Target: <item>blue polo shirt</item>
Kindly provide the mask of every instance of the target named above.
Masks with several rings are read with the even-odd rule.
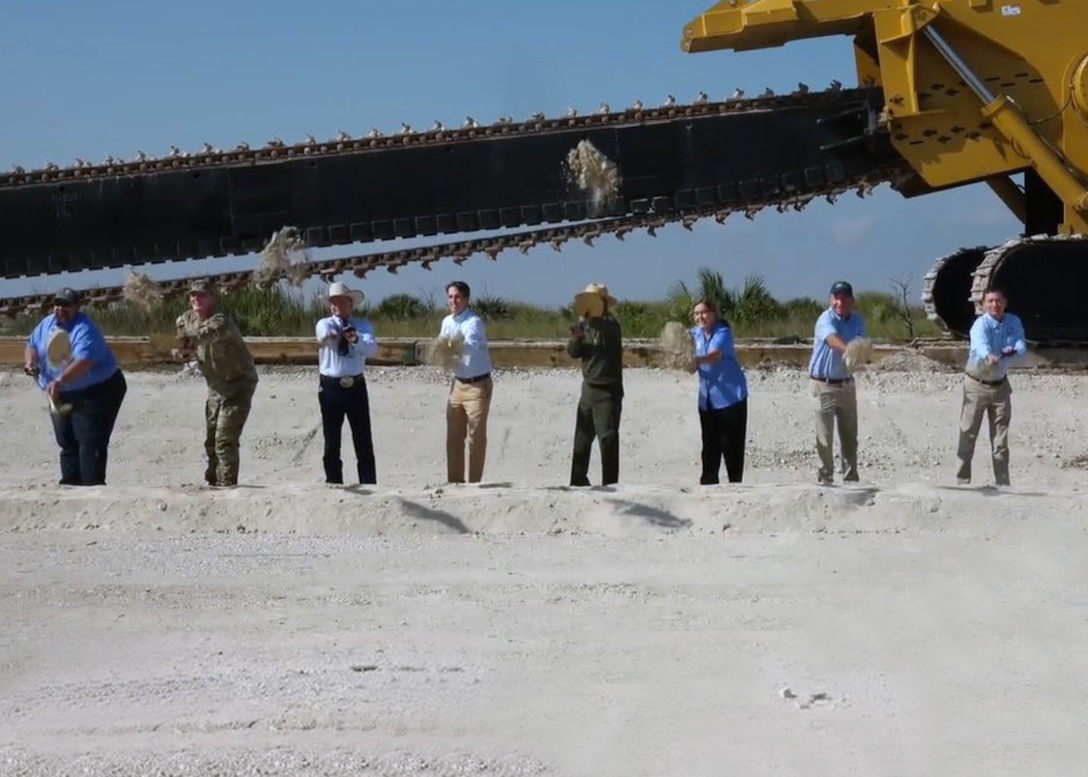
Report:
[[[52,313],[45,317],[37,326],[28,338],[27,345],[37,352],[40,371],[38,383],[44,389],[72,362],[90,358],[92,366],[80,376],[62,386],[62,391],[78,391],[103,382],[112,377],[118,368],[115,358],[104,337],[96,326],[86,314],[80,312],[64,325],[59,324]],[[54,371],[46,362],[46,347],[51,331],[55,328],[61,328],[68,332],[72,356],[71,360]]]
[[[1006,313],[1000,321],[985,313],[976,319],[970,330],[970,346],[967,371],[985,380],[999,381],[1005,378],[1010,367],[1020,362],[1026,354],[1025,331],[1020,318],[1014,314]],[[990,355],[1002,357],[1002,351],[1006,348],[1014,349],[1012,356],[1003,358],[995,365],[990,365],[985,362]]]
[[[844,368],[843,354],[830,347],[825,340],[831,335],[836,335],[846,344],[855,339],[865,336],[865,326],[862,317],[855,311],[845,318],[839,316],[829,308],[821,314],[816,323],[814,332],[813,351],[809,366],[810,375],[818,378],[833,379],[845,379],[850,377],[850,373]]]
[[[745,375],[736,357],[731,329],[718,320],[710,335],[705,334],[700,327],[694,327],[690,330],[694,343],[696,356],[703,357],[714,351],[720,352],[721,356],[715,363],[698,365],[699,383],[698,405],[700,410],[716,410],[725,408],[738,403],[747,398],[748,394]]]

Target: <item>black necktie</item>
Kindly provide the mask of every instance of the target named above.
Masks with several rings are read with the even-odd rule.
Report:
[[[338,339],[337,352],[339,356],[348,356],[350,348],[350,343],[342,330],[348,325],[348,321],[341,319],[336,319],[340,325],[340,334]]]

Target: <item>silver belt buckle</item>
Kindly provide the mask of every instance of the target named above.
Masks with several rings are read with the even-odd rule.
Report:
[[[339,378],[339,383],[341,387],[346,388],[351,388],[355,383],[355,378],[349,376]]]

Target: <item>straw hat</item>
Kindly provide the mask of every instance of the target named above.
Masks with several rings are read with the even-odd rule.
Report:
[[[618,301],[609,294],[607,286],[591,282],[584,291],[575,295],[574,304],[575,313],[582,318],[595,318],[603,315],[606,301],[609,307],[617,306]]]
[[[350,297],[354,305],[357,307],[362,304],[365,297],[362,291],[352,289],[343,283],[339,282],[333,282],[329,287],[327,295],[330,299],[334,297],[343,296]]]

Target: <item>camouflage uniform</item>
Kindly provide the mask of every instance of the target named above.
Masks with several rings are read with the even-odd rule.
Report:
[[[240,437],[249,414],[258,379],[254,363],[237,326],[229,316],[217,311],[203,321],[191,310],[179,316],[176,323],[178,337],[194,350],[197,363],[208,385],[208,397],[206,403],[206,435],[205,446],[208,464],[204,479],[212,486],[236,486],[238,478]]]

